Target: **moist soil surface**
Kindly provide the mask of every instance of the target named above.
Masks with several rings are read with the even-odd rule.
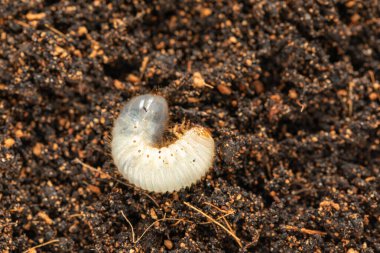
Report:
[[[380,6],[378,1],[326,1],[172,1],[168,0],[146,1],[17,1],[1,0],[0,8],[0,252],[166,252],[380,252],[380,129]],[[171,127],[186,121],[210,128],[217,146],[214,164],[207,176],[191,187],[174,193],[159,194],[146,192],[131,185],[117,171],[110,155],[110,142],[113,123],[123,105],[130,97],[146,93],[160,94],[167,99],[170,107]]]

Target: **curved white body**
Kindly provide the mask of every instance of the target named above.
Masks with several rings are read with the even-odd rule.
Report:
[[[212,165],[214,157],[215,147],[214,141],[209,131],[201,126],[194,127],[184,133],[180,138],[170,145],[160,147],[163,132],[166,127],[166,123],[168,119],[168,109],[166,101],[162,97],[153,95],[143,95],[134,98],[126,104],[116,122],[113,130],[112,149],[112,156],[117,167],[124,177],[133,184],[149,191],[160,192],[172,192],[191,185],[203,177]]]

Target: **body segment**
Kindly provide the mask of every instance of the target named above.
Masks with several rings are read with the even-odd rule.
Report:
[[[178,139],[167,146],[163,145],[163,134],[167,126],[168,116],[168,106],[166,101],[163,97],[149,94],[132,98],[124,107],[115,123],[113,131],[112,148],[112,154],[115,164],[124,177],[133,184],[149,191],[160,192],[171,192],[189,186],[197,181],[204,176],[213,163],[215,146],[213,139],[209,131],[202,127],[198,126],[194,127],[187,131]]]

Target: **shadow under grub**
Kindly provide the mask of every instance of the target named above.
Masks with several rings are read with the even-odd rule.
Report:
[[[136,62],[130,61],[128,61],[124,59],[119,59],[117,60],[103,65],[104,73],[105,75],[110,77],[114,79],[123,80],[125,80],[128,75],[129,74],[134,71],[139,69],[140,64]]]
[[[268,57],[262,57],[260,60],[260,65],[262,69],[266,71],[269,74],[265,74],[260,77],[260,81],[264,84],[265,88],[265,90],[271,90],[278,86],[281,82],[282,69],[279,65],[274,62],[272,57]]]
[[[255,164],[251,169],[244,169],[238,170],[236,178],[236,182],[237,186],[238,186],[246,191],[251,193],[257,196],[261,196],[263,203],[266,208],[269,208],[272,204],[274,200],[273,199],[265,186],[269,179],[269,175],[265,175],[264,169],[259,166]],[[245,176],[238,176],[240,175],[247,175]]]
[[[334,126],[334,120],[331,116],[325,115],[325,119],[319,116],[305,115],[295,119],[286,118],[282,118],[279,122],[277,126],[277,130],[273,131],[273,135],[272,137],[278,141],[281,141],[288,138],[289,134],[293,136],[296,136],[303,133],[303,135],[311,135],[316,134],[322,131],[330,131],[332,126]]]
[[[330,46],[332,47],[330,47],[326,50],[328,55],[329,55],[329,59],[331,63],[335,63],[341,61],[342,61],[342,57],[341,53],[340,53],[338,48],[336,47]]]
[[[343,3],[338,3],[337,2],[336,7],[338,11],[339,19],[345,23],[346,24],[350,24],[351,20],[350,21],[350,16],[348,12],[348,7]]]
[[[46,6],[50,6],[56,4],[60,2],[60,0],[46,0],[44,1],[45,5]]]

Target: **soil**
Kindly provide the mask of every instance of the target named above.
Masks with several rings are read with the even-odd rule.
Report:
[[[2,0],[0,7],[0,252],[149,252],[380,252],[380,6],[378,0],[318,1],[173,1],[169,0],[131,1],[18,1]],[[215,163],[206,177],[192,187],[175,193],[155,194],[136,189],[120,176],[112,161],[109,148],[110,130],[121,107],[130,97],[145,93],[157,93],[166,97],[170,105],[172,125],[187,121],[210,128],[217,144]]]

